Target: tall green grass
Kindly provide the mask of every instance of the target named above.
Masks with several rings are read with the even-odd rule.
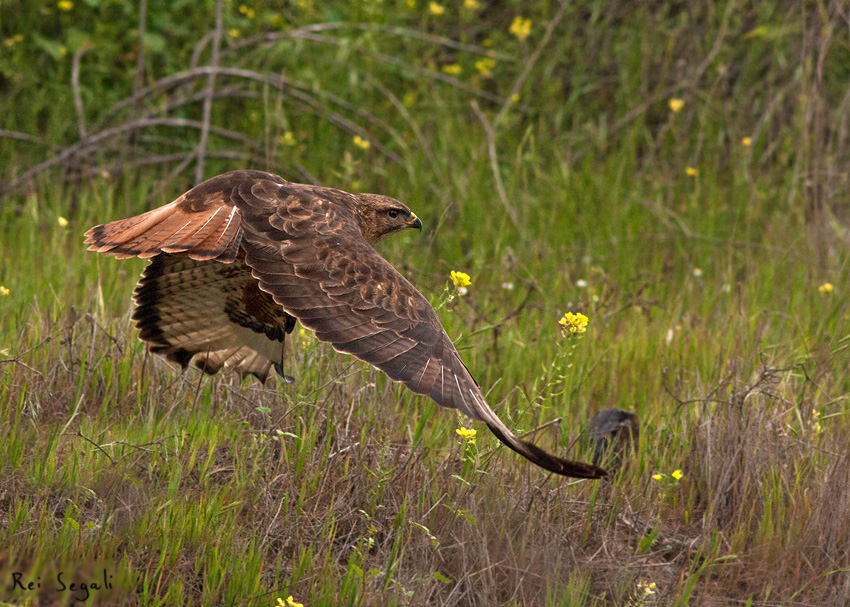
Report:
[[[104,604],[182,605],[187,604],[273,605],[290,595],[306,605],[586,605],[843,604],[850,591],[847,395],[850,387],[845,194],[847,44],[836,5],[675,3],[628,5],[571,3],[496,136],[497,163],[515,225],[498,196],[485,130],[466,91],[381,62],[374,50],[428,69],[459,63],[463,82],[506,96],[558,6],[548,3],[493,7],[473,19],[454,6],[455,22],[402,2],[283,7],[259,6],[255,23],[229,13],[227,27],[271,31],[274,13],[300,25],[337,19],[407,27],[495,48],[515,59],[499,62],[492,80],[477,74],[474,54],[407,37],[350,29],[341,34],[342,47],[300,39],[228,55],[254,68],[284,73],[344,98],[393,127],[380,138],[403,162],[360,148],[327,121],[299,111],[283,93],[257,85],[254,98],[216,102],[213,120],[262,140],[293,131],[297,145],[276,146],[265,167],[287,173],[296,161],[327,185],[389,194],[409,203],[427,226],[422,236],[403,234],[381,244],[379,249],[436,304],[443,302],[451,269],[471,274],[470,292],[440,309],[440,317],[497,412],[516,430],[571,458],[591,457],[579,431],[595,412],[606,407],[632,408],[643,420],[639,451],[605,484],[550,478],[503,448],[480,427],[474,445],[464,445],[454,429],[473,425],[298,331],[287,371],[297,377],[294,386],[183,373],[144,351],[129,320],[131,291],[145,262],[106,259],[84,251],[81,234],[89,227],[167,202],[191,183],[188,174],[157,190],[168,169],[147,168],[68,181],[57,171],[3,200],[0,218],[0,344],[0,531],[6,536],[0,559],[4,585],[15,571],[45,583],[36,591],[0,591],[12,604],[71,603],[70,593],[56,593],[54,579],[96,580],[106,568],[115,588],[93,595]],[[29,38],[14,59],[31,70],[20,82],[2,74],[28,101],[0,98],[7,126],[66,145],[77,127],[69,85],[34,86],[32,72],[49,64],[57,83],[68,82],[68,60],[47,58]],[[83,56],[83,80],[90,123],[129,93],[132,60],[104,61],[101,48]],[[153,33],[173,33],[173,52],[150,50],[152,79],[186,67],[194,32],[209,31],[212,2],[180,15],[193,27],[171,31],[161,21],[170,9],[151,2]],[[2,138],[3,178],[14,178],[44,150]],[[60,41],[91,6],[81,3],[76,12],[39,25],[39,35]],[[588,333],[567,339],[556,322],[568,310],[590,316]],[[517,13],[533,18],[533,35],[524,45],[506,32]],[[2,33],[10,36],[36,17],[22,12]],[[248,164],[209,160],[208,175]],[[120,94],[94,75],[115,71]],[[408,117],[373,81],[388,85]],[[478,99],[491,121],[500,106]],[[656,582],[655,595],[644,595],[638,582]],[[672,97],[685,101],[677,113],[667,103]]]

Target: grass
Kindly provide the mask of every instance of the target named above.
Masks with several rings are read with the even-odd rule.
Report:
[[[249,160],[208,160],[207,174],[248,165],[297,176],[296,163],[327,185],[390,194],[408,203],[425,222],[423,235],[399,235],[379,248],[435,305],[443,302],[450,270],[471,274],[469,294],[439,309],[440,317],[503,420],[560,454],[591,457],[579,430],[602,407],[632,408],[643,422],[639,452],[606,484],[549,477],[504,449],[481,428],[468,445],[454,431],[469,422],[389,382],[384,376],[296,331],[292,386],[180,372],[144,351],[129,320],[131,290],[145,262],[104,259],[84,251],[81,234],[89,227],[168,201],[191,183],[190,170],[158,188],[173,165],[116,169],[110,147],[88,157],[99,170],[74,181],[88,167],[72,165],[7,194],[0,214],[0,338],[0,509],[2,600],[16,605],[69,604],[82,593],[58,592],[56,580],[99,583],[105,570],[113,589],[90,590],[97,604],[273,605],[290,595],[306,605],[844,605],[850,590],[850,522],[848,420],[850,308],[846,280],[846,80],[848,49],[837,5],[691,3],[625,6],[588,2],[570,4],[503,123],[496,126],[495,151],[507,201],[498,195],[485,128],[469,105],[472,93],[411,71],[459,64],[463,83],[505,96],[526,64],[558,6],[547,3],[488,11],[485,17],[442,21],[421,6],[334,3],[335,16],[310,7],[257,7],[256,23],[230,14],[224,26],[268,32],[275,13],[297,24],[344,21],[403,27],[494,48],[514,59],[499,61],[492,80],[475,73],[476,54],[409,37],[345,29],[333,45],[302,39],[232,50],[226,61],[311,83],[318,98],[332,92],[388,124],[386,130],[349,111],[400,163],[295,105],[284,92],[254,84],[214,105],[213,122],[265,142],[292,131],[298,144],[273,146],[262,167]],[[64,146],[74,142],[77,124],[69,81],[70,59],[51,58],[34,38],[12,47],[20,77],[2,71],[5,85],[29,102],[0,99],[7,126]],[[130,91],[134,58],[96,46],[82,60],[83,91],[90,126]],[[151,2],[152,32],[172,34],[172,49],[149,46],[150,79],[185,69],[198,31],[208,31],[215,7],[203,5],[168,31],[168,8]],[[10,182],[44,156],[44,149],[3,137],[4,179]],[[70,44],[69,23],[92,8],[83,4],[38,25],[40,37]],[[569,310],[590,316],[588,332],[578,339],[561,336],[557,320]],[[88,34],[96,44],[110,36],[124,53],[135,47],[130,33],[119,37],[105,21]],[[532,19],[532,35],[524,45],[505,32],[520,11]],[[4,21],[3,38],[22,30],[35,14]],[[32,590],[9,589],[14,571],[43,585]],[[146,131],[166,152],[176,134],[163,128]],[[478,100],[486,118],[494,121],[500,104]],[[183,118],[200,119],[197,104],[176,111]],[[236,144],[212,137],[211,151],[228,150]],[[396,57],[406,68],[386,64],[377,53]],[[670,97],[685,101],[678,113],[669,108]],[[655,582],[655,594],[644,594],[642,582]],[[53,84],[36,87],[39,72]]]

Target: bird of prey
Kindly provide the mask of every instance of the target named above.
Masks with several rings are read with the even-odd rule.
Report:
[[[223,174],[199,184],[169,204],[131,218],[93,227],[86,233],[88,249],[120,258],[151,258],[135,290],[134,319],[149,350],[186,367],[193,357],[198,368],[211,375],[224,367],[265,380],[272,365],[282,375],[284,343],[298,320],[322,341],[371,364],[416,393],[427,395],[444,407],[458,409],[470,417],[485,423],[501,442],[539,466],[554,473],[579,478],[601,478],[607,471],[597,466],[558,458],[515,436],[493,412],[441,324],[429,301],[371,246],[386,236],[405,228],[422,228],[422,223],[408,207],[391,197],[373,194],[352,194],[336,189],[291,183],[276,175],[259,171],[241,170]]]

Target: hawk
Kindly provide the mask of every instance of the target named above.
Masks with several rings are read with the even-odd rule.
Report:
[[[297,321],[314,332],[317,338],[376,367],[417,394],[428,395],[441,406],[455,408],[474,419],[484,422],[501,442],[539,466],[554,473],[579,478],[601,478],[607,471],[597,466],[558,458],[515,436],[493,412],[426,298],[372,247],[391,233],[423,226],[411,209],[391,197],[373,194],[352,194],[336,189],[291,183],[276,175],[259,171],[241,170],[223,174],[199,184],[169,204],[135,217],[97,226],[86,232],[88,249],[120,258],[151,258],[136,288],[134,319],[148,349],[186,367],[193,357],[200,370],[212,375],[224,367],[265,380],[272,366],[282,376],[284,346]]]

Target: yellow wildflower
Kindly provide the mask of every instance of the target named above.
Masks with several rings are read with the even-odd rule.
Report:
[[[834,290],[834,286],[832,283],[826,282],[818,287],[818,292],[822,294],[832,293]]]
[[[252,9],[243,4],[239,8],[239,12],[244,15],[250,19],[253,19],[255,15],[255,11]]]
[[[61,216],[60,215],[57,219],[58,225],[63,228],[68,226],[69,225],[69,221],[65,218]]]
[[[415,0],[407,0],[407,4],[408,8],[412,9],[415,8]]]
[[[679,112],[683,108],[684,104],[684,100],[677,98],[672,98],[668,101],[668,105],[671,111],[675,113]]]
[[[652,474],[652,478],[657,481],[661,481],[664,477],[665,475],[658,473],[653,475]]]
[[[442,16],[445,12],[445,8],[441,4],[431,1],[433,2],[429,2],[428,8],[430,13],[435,16]]]
[[[371,146],[371,142],[367,139],[362,138],[356,134],[353,138],[353,143],[359,148],[365,150],[369,149]]]
[[[818,410],[814,409],[812,411],[812,429],[815,434],[819,434],[823,432],[823,428],[820,422],[821,413]]]
[[[496,64],[496,62],[494,59],[485,57],[475,62],[475,68],[483,77],[488,78],[492,77],[494,71],[492,71]]]
[[[698,277],[702,277],[704,273],[702,269],[697,267],[694,267],[692,271],[693,276]]]
[[[16,43],[20,43],[24,40],[24,36],[21,34],[17,34],[13,36],[5,39],[4,42],[5,46],[10,47],[14,46]]]
[[[519,101],[520,97],[518,93],[512,94],[511,101],[515,103]]]
[[[656,594],[656,583],[646,580],[642,580],[637,583],[638,590],[642,593],[643,597],[646,597],[651,595]]]
[[[239,38],[241,34],[239,30],[235,28],[228,30],[229,35],[233,38]]]
[[[676,481],[680,480],[684,476],[683,472],[679,469],[675,469],[671,474],[671,475]]]
[[[8,296],[10,292],[10,290],[4,286],[0,285],[0,296]]]
[[[290,131],[286,131],[283,136],[280,137],[279,140],[283,145],[289,146],[293,146],[297,144],[297,142],[292,132]]]
[[[459,75],[462,70],[461,66],[458,64],[450,64],[442,66],[442,70],[443,72],[450,75]]]
[[[697,168],[692,167],[688,166],[690,167],[686,167],[685,171],[687,175],[693,177],[698,176],[699,172]]]
[[[475,10],[479,9],[481,5],[479,1],[480,0],[464,0],[464,8],[468,10]]]
[[[460,428],[456,429],[456,433],[464,440],[468,442],[474,441],[477,433],[476,429],[468,429],[462,426]]]
[[[744,147],[750,147],[752,144],[752,138],[748,136],[746,136],[742,138],[741,142]]]
[[[67,11],[71,11],[74,7],[74,3],[69,0],[59,0],[57,6],[60,10]]]
[[[280,598],[277,599],[278,601],[277,607],[304,607],[302,603],[296,602],[291,595],[287,597],[286,601]]]
[[[524,42],[529,37],[531,30],[531,20],[522,18],[521,16],[516,16],[510,25],[509,32],[517,38],[520,42]]]
[[[575,314],[571,312],[567,312],[559,321],[559,323],[565,332],[569,332],[571,334],[580,334],[586,332],[586,328],[589,321],[588,317],[581,313]]]
[[[452,270],[450,274],[451,279],[454,285],[459,288],[463,288],[467,287],[471,285],[471,279],[469,275],[465,273]]]

